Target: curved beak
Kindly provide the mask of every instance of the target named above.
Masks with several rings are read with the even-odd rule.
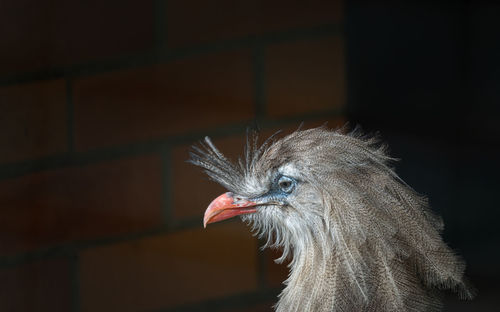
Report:
[[[220,221],[231,218],[235,216],[243,214],[254,213],[257,211],[256,207],[257,203],[251,201],[245,200],[239,200],[235,201],[230,191],[221,195],[212,201],[208,207],[205,212],[203,223],[205,228],[207,224]]]

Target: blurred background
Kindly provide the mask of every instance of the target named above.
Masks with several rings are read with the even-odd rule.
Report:
[[[404,1],[394,5],[378,1],[232,1],[226,0],[84,1],[63,0],[40,1],[1,1],[0,7],[0,311],[271,311],[288,269],[273,262],[278,253],[258,250],[261,243],[236,219],[202,228],[202,214],[210,201],[224,191],[186,162],[190,145],[209,135],[222,150],[235,159],[242,151],[246,127],[259,126],[264,137],[281,128],[286,134],[304,122],[306,128],[326,123],[334,128],[345,123],[361,125],[366,132],[378,132],[391,147],[391,155],[402,160],[395,166],[399,175],[419,192],[428,195],[433,209],[445,218],[445,241],[467,260],[467,274],[480,292],[473,302],[461,302],[452,294],[446,294],[446,311],[494,311],[499,294],[499,267],[500,208],[497,200],[500,172],[500,5],[483,1]]]

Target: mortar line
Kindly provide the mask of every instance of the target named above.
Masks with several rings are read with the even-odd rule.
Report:
[[[69,75],[74,78],[95,75],[106,72],[131,69],[136,67],[153,65],[159,62],[169,62],[202,54],[245,48],[250,48],[255,45],[256,35],[250,35],[238,38],[212,42],[184,48],[179,48],[168,51],[167,47],[168,43],[168,39],[166,35],[166,24],[163,31],[154,34],[162,48],[160,56],[154,47],[153,50],[112,59],[103,59],[61,67],[46,68],[42,70],[11,75],[0,79],[0,87],[16,84],[63,78]],[[314,27],[294,29],[280,32],[260,35],[257,38],[265,44],[276,43],[300,40],[310,40],[330,36],[342,36],[342,25],[337,23],[331,23]],[[159,2],[159,6],[168,10],[166,1],[163,4]],[[159,21],[156,27],[163,27],[164,21]],[[165,38],[160,40],[161,33],[164,32]]]
[[[74,153],[74,114],[73,91],[73,81],[71,77],[67,77],[66,80],[66,108],[67,124],[66,122],[67,130],[67,149],[70,154]]]
[[[74,253],[71,258],[72,262],[71,271],[71,279],[72,287],[71,285],[72,291],[71,295],[72,299],[72,311],[74,312],[78,312],[81,310],[80,305],[80,287],[79,264],[79,258],[78,251],[74,249]]]
[[[220,127],[216,127],[198,130],[183,135],[154,139],[122,145],[104,147],[82,152],[76,152],[71,155],[66,153],[17,162],[0,164],[0,181],[9,179],[33,173],[61,168],[84,166],[110,160],[114,160],[126,157],[147,155],[160,152],[166,146],[174,146],[186,144],[191,144],[201,140],[204,136],[209,136],[214,139],[221,138],[231,135],[244,135],[248,126],[253,124],[251,119],[237,124],[231,124]],[[296,123],[312,121],[319,119],[341,117],[342,109],[333,109],[328,111],[316,112],[306,115],[294,116],[277,119],[266,119],[259,121],[259,125],[264,130],[269,128],[285,126]]]
[[[254,90],[255,102],[255,113],[257,121],[263,120],[265,118],[267,110],[266,109],[265,70],[265,62],[264,47],[259,41],[253,51]]]
[[[161,195],[162,193],[162,206],[163,224],[168,228],[172,226],[173,222],[172,218],[173,216],[172,205],[173,207],[172,188],[172,169],[173,169],[171,156],[172,150],[169,145],[165,145],[161,150],[161,154],[162,188]]]
[[[0,268],[11,267],[40,260],[61,257],[70,257],[85,249],[112,245],[127,242],[174,233],[181,231],[196,229],[202,229],[202,225],[198,216],[175,221],[168,226],[165,225],[158,227],[135,232],[120,234],[103,238],[81,240],[77,241],[56,244],[51,246],[42,247],[35,250],[28,251],[12,255],[6,255],[0,256]]]

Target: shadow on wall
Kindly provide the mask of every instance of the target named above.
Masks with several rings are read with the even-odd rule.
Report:
[[[469,276],[479,291],[478,298],[469,304],[449,303],[448,311],[491,311],[496,296],[500,291],[497,285],[500,275],[497,264],[500,255],[497,248],[500,232],[495,224],[499,214],[495,197],[500,167],[496,160],[500,155],[499,96],[500,63],[496,56],[500,51],[498,40],[500,25],[497,18],[500,6],[486,1],[443,3],[425,3],[409,1],[395,5],[381,2],[347,1],[346,6],[346,34],[348,96],[347,113],[348,119],[361,123],[367,130],[378,130],[390,145],[393,155],[402,159],[396,168],[404,179],[419,192],[428,195],[432,207],[442,215],[446,225],[444,235],[447,242],[467,259]]]

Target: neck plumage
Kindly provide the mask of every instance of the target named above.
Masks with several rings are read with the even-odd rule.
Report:
[[[356,248],[358,253],[341,254],[339,249],[334,246],[339,242],[331,237],[320,242],[316,241],[311,246],[300,245],[293,250],[293,259],[290,264],[290,276],[285,282],[286,287],[280,295],[280,299],[276,307],[276,312],[303,311],[325,312],[338,311],[439,311],[441,307],[440,301],[436,291],[428,289],[419,278],[413,262],[399,258],[391,258],[374,244],[365,244]]]
[[[290,230],[287,241],[293,245],[289,249],[285,246],[285,251],[290,250],[293,257],[290,267],[291,271],[277,306],[277,312],[294,311],[436,311],[441,310],[440,289],[450,289],[459,293],[461,298],[472,298],[474,294],[463,276],[465,266],[463,262],[442,240],[439,233],[442,229],[442,222],[428,210],[426,202],[420,198],[410,189],[392,181],[383,197],[363,199],[362,195],[352,196],[355,192],[342,193],[341,187],[330,193],[339,195],[326,203],[332,203],[324,209],[328,212],[322,222],[309,218],[307,223],[314,225]],[[363,204],[363,200],[372,200],[368,203]]]
[[[276,312],[295,311],[330,311],[334,304],[333,288],[336,288],[334,274],[336,270],[335,263],[332,257],[312,247],[294,250],[294,257],[290,265],[291,272],[289,277],[285,283],[286,287],[280,295],[280,299],[276,307]]]

